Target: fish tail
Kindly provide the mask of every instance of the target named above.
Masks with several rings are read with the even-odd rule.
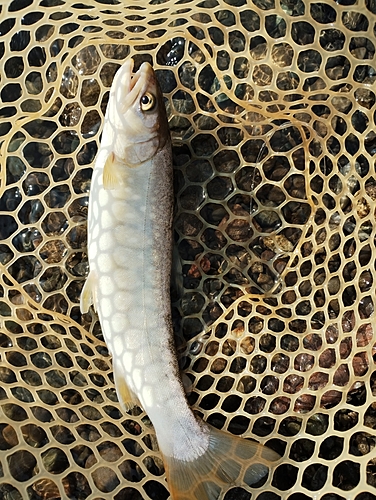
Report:
[[[173,500],[217,500],[222,490],[230,486],[253,485],[269,474],[272,463],[280,458],[276,452],[258,443],[241,438],[219,430],[209,426],[209,445],[206,451],[199,457],[190,461],[178,459],[174,457],[164,457],[168,485]]]

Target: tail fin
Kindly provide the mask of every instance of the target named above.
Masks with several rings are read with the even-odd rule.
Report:
[[[169,489],[173,500],[217,500],[222,488],[231,485],[237,485],[246,484],[251,486],[267,475],[270,469],[270,463],[280,458],[276,452],[258,443],[250,441],[210,427],[209,447],[205,453],[195,460],[191,461],[185,461],[170,457],[164,457]]]

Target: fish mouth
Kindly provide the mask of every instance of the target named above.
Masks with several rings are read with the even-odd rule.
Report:
[[[153,85],[154,75],[151,65],[147,62],[142,63],[137,72],[133,73],[134,61],[131,57],[129,60],[125,62],[116,75],[113,87],[116,94],[115,99],[122,95],[121,104],[122,112],[125,113],[129,107],[133,106],[139,96],[141,96]]]
[[[129,90],[132,91],[135,87],[138,81],[142,80],[144,83],[148,84],[152,78],[153,76],[152,66],[147,62],[143,62],[142,64],[136,73],[134,73],[132,77],[130,82],[130,86]],[[133,65],[134,67],[133,58],[132,60],[132,72],[133,70]]]

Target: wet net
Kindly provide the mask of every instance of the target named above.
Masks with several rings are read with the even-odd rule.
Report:
[[[117,1],[14,0],[0,3],[0,138],[1,142],[0,289],[0,498],[7,500],[88,499],[163,500],[169,497],[163,466],[149,418],[139,407],[123,415],[114,389],[110,358],[95,314],[80,315],[79,298],[87,273],[86,224],[90,180],[111,84],[118,67],[131,56],[137,69],[145,59],[153,64],[165,98],[173,142],[175,203],[172,299],[177,348],[187,383],[188,399],[195,412],[216,427],[266,443],[283,457],[266,479],[252,488],[229,488],[220,497],[229,500],[368,500],[376,498],[376,387],[374,318],[376,205],[375,0],[304,1],[300,0],[148,0]]]

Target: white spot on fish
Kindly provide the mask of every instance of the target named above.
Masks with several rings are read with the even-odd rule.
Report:
[[[106,318],[111,318],[113,315],[113,309],[111,299],[107,298],[102,298],[101,305],[101,311],[102,315]]]
[[[99,226],[97,225],[95,225],[93,229],[92,234],[93,241],[94,241],[98,238],[99,234]]]
[[[103,273],[108,273],[112,271],[113,269],[112,261],[107,253],[99,253],[98,258],[98,266],[102,274]],[[101,247],[101,240],[99,246]]]
[[[116,353],[117,356],[119,356],[123,353],[124,347],[124,340],[121,335],[115,335],[111,343],[113,347],[113,352]]]
[[[132,379],[133,381],[134,360],[134,354],[129,348],[126,350],[122,349],[121,354],[122,352],[122,355],[120,359],[122,359],[122,366],[126,373],[131,374],[132,374]],[[135,386],[134,382],[132,386]]]
[[[98,288],[102,296],[113,296],[114,292],[115,292],[114,285],[113,281],[111,277],[107,275],[105,275],[100,277],[98,285]]]
[[[113,244],[112,239],[107,237],[104,234],[103,236],[99,238],[99,248],[100,252],[104,252],[112,248]]]
[[[117,312],[112,315],[112,320],[111,322],[114,333],[122,333],[126,336],[126,331],[129,324],[124,313]]]
[[[99,207],[98,203],[93,203],[93,207],[92,208],[93,212],[93,216],[95,220],[97,220],[99,216]],[[98,226],[94,226],[94,229],[99,229]],[[94,232],[93,234],[93,239],[94,237]]]
[[[103,230],[110,229],[112,228],[113,222],[113,215],[106,209],[101,210],[100,219],[101,226]]]
[[[99,202],[99,206],[102,207],[106,207],[109,201],[109,195],[107,191],[103,189],[100,191],[100,195],[98,200]]]

